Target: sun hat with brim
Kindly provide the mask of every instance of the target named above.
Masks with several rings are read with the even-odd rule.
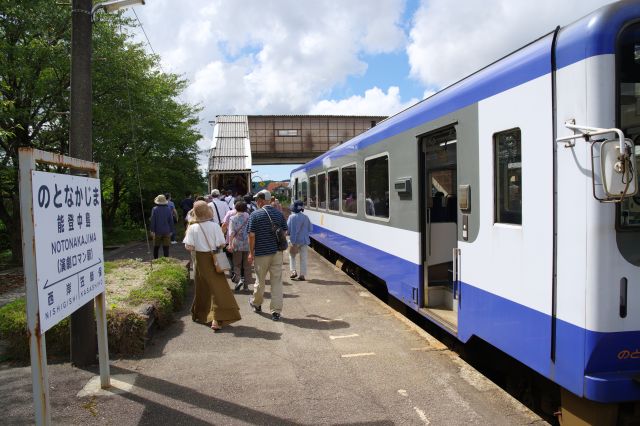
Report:
[[[290,206],[290,210],[294,213],[299,213],[303,211],[304,209],[304,203],[300,200],[295,200]]]
[[[160,194],[154,199],[154,203],[158,205],[164,205],[168,204],[168,202],[164,194]]]
[[[207,221],[213,219],[213,211],[205,201],[198,201],[194,203],[193,211],[196,221]]]
[[[271,197],[271,193],[267,190],[266,189],[258,192],[254,197],[256,199],[263,199],[267,201],[270,201]]]

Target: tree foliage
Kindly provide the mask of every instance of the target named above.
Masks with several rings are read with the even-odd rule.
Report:
[[[133,23],[120,15],[101,14],[93,27],[93,142],[94,161],[100,162],[104,224],[106,229],[123,224],[139,224],[143,216],[148,216],[153,196],[163,192],[171,192],[177,195],[189,190],[201,190],[204,180],[197,167],[197,142],[201,137],[196,128],[198,108],[177,100],[187,83],[178,76],[162,72],[159,67],[159,58],[146,53],[141,45],[130,42],[125,31]],[[71,10],[69,5],[62,5],[46,0],[17,1],[13,0],[0,0],[0,222],[8,240],[16,262],[20,257],[20,217],[18,193],[18,148],[31,147],[58,153],[68,153],[69,118]],[[145,203],[145,214],[140,207],[140,192]]]

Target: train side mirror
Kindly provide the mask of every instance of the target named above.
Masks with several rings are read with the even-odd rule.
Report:
[[[634,143],[629,139],[625,139],[623,143],[622,153],[619,139],[611,139],[600,143],[599,151],[600,163],[599,161],[603,198],[609,201],[621,200],[626,197],[633,197],[638,191],[638,171],[635,169],[637,164]],[[596,154],[592,148],[592,155]]]

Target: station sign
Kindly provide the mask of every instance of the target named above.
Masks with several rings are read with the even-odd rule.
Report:
[[[35,242],[36,276],[38,295],[40,332],[44,333],[60,321],[105,291],[102,231],[100,179],[36,171],[32,170],[33,219]]]

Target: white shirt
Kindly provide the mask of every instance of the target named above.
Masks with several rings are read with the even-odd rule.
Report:
[[[223,220],[226,214],[229,210],[229,206],[222,200],[218,199],[214,199],[209,205],[213,212],[213,221],[218,224],[220,224],[220,220]],[[216,211],[216,206],[217,208],[217,214]],[[219,218],[217,217],[219,213]]]
[[[186,245],[194,246],[196,251],[205,252],[216,249],[220,246],[224,246],[226,242],[223,234],[219,225],[211,221],[207,221],[208,222],[192,223],[187,229],[183,242]]]

